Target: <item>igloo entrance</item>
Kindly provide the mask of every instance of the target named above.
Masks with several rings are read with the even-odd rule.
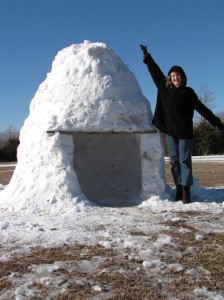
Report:
[[[74,145],[73,166],[77,176],[82,191],[88,199],[104,204],[108,204],[117,202],[122,205],[133,197],[139,197],[141,190],[141,169],[140,146],[140,137],[138,134],[118,133],[96,133],[94,134],[72,134]]]

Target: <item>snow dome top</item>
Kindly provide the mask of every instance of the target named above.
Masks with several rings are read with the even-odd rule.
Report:
[[[49,130],[95,131],[124,131],[147,130],[153,129],[150,122],[152,116],[149,101],[143,95],[139,85],[133,74],[112,49],[103,43],[90,43],[88,40],[81,44],[74,44],[60,51],[53,62],[51,71],[47,76],[46,80],[41,84],[31,104],[30,109],[33,115],[41,116],[41,126],[44,131]]]

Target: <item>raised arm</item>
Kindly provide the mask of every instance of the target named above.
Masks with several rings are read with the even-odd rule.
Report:
[[[146,46],[140,45],[141,48],[143,53],[143,62],[146,64],[149,71],[154,82],[158,89],[160,86],[165,84],[166,77],[154,60],[151,55],[151,54],[148,53],[147,48]]]

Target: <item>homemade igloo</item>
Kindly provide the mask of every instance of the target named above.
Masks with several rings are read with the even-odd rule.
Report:
[[[10,207],[14,209],[26,209],[40,211],[62,208],[75,205],[81,201],[88,203],[93,201],[103,205],[127,206],[140,203],[154,195],[162,195],[165,190],[166,183],[163,154],[160,135],[151,124],[152,115],[149,101],[143,95],[139,85],[133,74],[112,49],[102,43],[92,43],[85,41],[84,43],[72,45],[59,52],[53,62],[51,71],[39,88],[31,102],[30,113],[23,126],[20,133],[20,144],[18,150],[18,162],[10,183],[0,195],[0,205]]]

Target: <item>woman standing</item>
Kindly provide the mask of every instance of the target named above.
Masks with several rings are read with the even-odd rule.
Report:
[[[214,115],[200,100],[192,88],[186,86],[187,82],[187,78],[183,69],[179,66],[173,66],[169,71],[167,77],[164,74],[148,52],[146,46],[140,45],[144,56],[143,61],[147,66],[153,80],[158,90],[156,107],[152,123],[162,132],[166,134],[167,145],[168,149],[168,154],[170,158],[171,170],[176,188],[175,201],[181,200],[186,204],[191,202],[190,193],[190,186],[193,185],[192,166],[193,136],[193,115],[195,110],[211,123],[214,126],[223,131],[224,130],[224,126],[219,118]]]

